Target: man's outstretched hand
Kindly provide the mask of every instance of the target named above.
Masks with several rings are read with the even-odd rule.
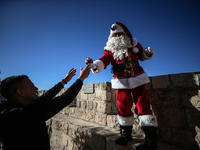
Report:
[[[90,72],[90,67],[88,64],[83,70],[82,66],[80,70],[80,75],[78,79],[80,79],[82,82],[89,76]]]

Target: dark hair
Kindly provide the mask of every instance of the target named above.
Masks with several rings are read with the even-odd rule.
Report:
[[[21,84],[23,79],[27,79],[30,78],[26,75],[15,75],[17,76],[12,76],[8,77],[3,80],[2,81],[0,87],[1,85],[1,92],[0,92],[2,96],[6,98],[8,100],[13,100],[11,99],[15,96],[16,90],[22,86]]]

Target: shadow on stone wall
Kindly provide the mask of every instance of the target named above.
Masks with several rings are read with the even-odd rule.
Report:
[[[182,74],[170,75],[166,76],[152,77],[155,79],[151,79],[151,88],[147,90],[147,94],[151,104],[154,112],[157,117],[158,121],[158,128],[159,138],[164,142],[181,147],[193,149],[198,150],[200,147],[200,133],[199,135],[200,127],[200,89],[199,85],[200,73],[189,73],[187,74]],[[163,82],[166,82],[166,88],[159,88],[163,86],[159,86],[156,88],[154,80],[157,78]]]

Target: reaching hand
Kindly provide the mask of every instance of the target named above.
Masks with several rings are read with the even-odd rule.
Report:
[[[145,48],[144,50],[147,56],[151,57],[152,56],[154,52],[153,48],[149,47]]]
[[[145,53],[148,54],[153,54],[154,52],[153,48],[150,47],[146,47],[148,48],[145,48]]]
[[[89,76],[90,72],[90,67],[88,64],[83,70],[81,66],[80,75],[78,79],[80,79],[82,82]]]
[[[66,82],[69,82],[75,74],[76,73],[76,69],[72,68],[67,74],[64,79]]]

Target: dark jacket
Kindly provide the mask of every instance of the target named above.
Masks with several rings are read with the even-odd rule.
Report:
[[[49,150],[50,148],[49,140],[45,122],[47,120],[53,116],[73,101],[76,96],[80,90],[83,84],[81,80],[77,79],[75,83],[64,93],[60,96],[53,98],[63,87],[61,83],[56,84],[54,87],[49,90],[43,95],[41,96],[37,102],[30,104],[26,105],[18,104],[20,103],[8,102],[8,101],[0,103],[0,136],[3,142],[3,149],[8,150]]]

